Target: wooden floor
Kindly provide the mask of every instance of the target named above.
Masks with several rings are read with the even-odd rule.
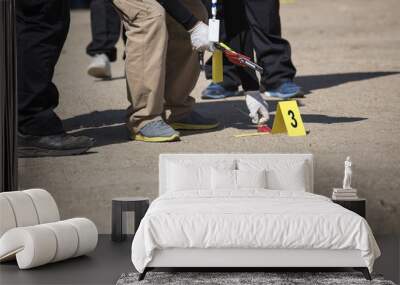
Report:
[[[132,272],[134,269],[130,259],[130,248],[131,244],[130,240],[119,243],[112,242],[109,235],[100,235],[98,245],[95,251],[89,255],[48,265],[33,269],[27,270],[19,270],[15,262],[9,262],[0,265],[0,285],[33,284],[115,284],[121,274],[125,272]],[[377,260],[375,266],[375,273],[383,274],[385,278],[393,281],[399,284],[400,274],[400,239],[392,236],[378,236],[377,240],[382,252],[382,257]]]

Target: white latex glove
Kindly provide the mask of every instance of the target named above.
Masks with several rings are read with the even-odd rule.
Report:
[[[208,36],[209,34],[208,25],[204,24],[204,23],[200,21],[190,30],[189,31],[192,45],[194,49],[200,52],[204,52],[202,51],[208,50],[212,52],[214,49],[213,43],[209,41]]]
[[[268,105],[263,99],[258,91],[249,91],[251,92],[246,92],[246,97],[245,97],[247,108],[248,106],[249,111],[249,115],[251,118],[253,123],[258,124],[262,124],[266,123],[269,119]]]

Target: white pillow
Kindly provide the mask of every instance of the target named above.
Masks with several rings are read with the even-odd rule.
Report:
[[[238,170],[222,169],[218,169],[212,168],[211,173],[211,189],[219,191],[222,190],[227,190],[231,191],[243,189],[256,188],[258,189],[267,187],[267,181],[266,170]]]
[[[305,163],[301,162],[297,163],[288,164],[286,168],[282,169],[270,169],[268,172],[268,188],[273,189],[279,190],[298,191],[306,191],[306,180]]]
[[[227,190],[229,191],[236,190],[236,170],[224,169],[220,169],[212,168],[211,171],[211,189],[214,190]]]
[[[306,191],[308,183],[306,175],[307,173],[307,165],[305,161],[280,160],[274,161],[252,160],[246,159],[238,160],[238,170],[260,170],[265,169],[267,172],[267,188],[271,190],[303,191]]]
[[[201,190],[211,190],[211,168],[222,169],[234,169],[236,165],[236,161],[216,161],[212,162],[206,161],[201,162],[197,161],[194,163],[191,161],[184,160],[182,161],[171,162],[168,164],[167,179],[167,187],[168,191],[178,191]]]
[[[238,189],[245,188],[256,188],[258,189],[263,188],[267,188],[267,172],[264,168],[263,170],[236,170],[236,175],[237,187]]]

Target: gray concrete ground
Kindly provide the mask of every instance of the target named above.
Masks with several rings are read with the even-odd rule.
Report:
[[[293,58],[298,70],[298,82],[309,92],[302,101],[301,111],[306,127],[311,133],[306,137],[295,138],[282,135],[242,138],[236,138],[232,135],[251,131],[253,127],[247,117],[236,109],[246,110],[242,97],[216,101],[203,101],[199,99],[201,90],[208,84],[202,75],[193,93],[198,100],[197,108],[208,115],[217,117],[223,126],[215,131],[196,134],[185,132],[181,142],[162,144],[153,144],[129,141],[124,125],[124,116],[127,105],[123,61],[113,64],[113,81],[101,81],[90,78],[85,72],[90,59],[85,54],[85,47],[90,38],[89,11],[73,11],[70,32],[61,58],[56,69],[55,80],[61,92],[60,105],[57,110],[69,131],[95,137],[98,143],[90,154],[73,157],[20,159],[20,188],[41,187],[47,189],[53,194],[60,207],[62,217],[85,216],[93,219],[102,233],[110,233],[111,199],[116,196],[137,195],[153,198],[157,197],[157,163],[159,153],[196,152],[284,152],[312,152],[316,161],[315,189],[317,193],[329,196],[332,188],[342,185],[344,156],[351,155],[354,163],[354,185],[367,200],[367,217],[374,231],[378,233],[400,233],[400,179],[399,175],[400,107],[400,2],[396,0],[339,0],[331,1],[309,0],[299,0],[294,3],[282,5],[281,12],[284,36],[290,40],[293,50]],[[276,109],[276,102],[271,101],[272,111]],[[118,48],[122,55],[122,43]]]

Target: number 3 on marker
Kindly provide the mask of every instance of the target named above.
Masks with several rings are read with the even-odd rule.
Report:
[[[295,116],[294,112],[292,110],[288,110],[288,115],[290,116],[291,120],[291,125],[293,128],[297,128],[298,124],[296,119]]]
[[[296,101],[283,101],[278,103],[277,108],[272,130],[272,134],[274,134],[286,132],[289,136],[305,136],[306,134],[301,115]]]

